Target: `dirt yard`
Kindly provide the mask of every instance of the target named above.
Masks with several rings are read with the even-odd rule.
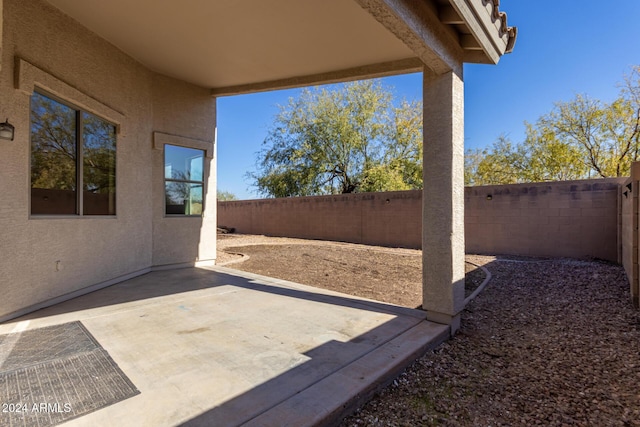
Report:
[[[342,422],[341,427],[362,426],[570,426],[640,426],[640,312],[630,305],[625,274],[621,267],[610,263],[555,259],[506,258],[467,256],[467,260],[485,266],[493,276],[487,288],[462,311],[462,328],[455,337],[418,360],[390,385],[354,414]],[[412,307],[420,304],[420,251],[379,248],[358,245],[253,236],[221,236],[219,243],[221,261],[232,262],[243,258],[225,251],[248,254],[249,260],[227,266]],[[471,289],[483,279],[483,271],[468,265],[467,285]]]
[[[421,307],[422,302],[422,256],[420,250],[386,248],[344,243],[313,241],[296,239],[271,238],[263,236],[221,235],[219,239],[219,247],[223,261],[221,266],[231,261],[229,267],[237,269],[362,297],[413,308]],[[465,289],[467,296],[485,279],[485,273],[475,265],[466,262],[467,279]],[[243,254],[249,258],[239,263],[241,256],[232,254]]]

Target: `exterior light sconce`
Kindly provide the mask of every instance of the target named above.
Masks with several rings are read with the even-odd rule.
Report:
[[[12,141],[14,140],[14,133],[15,129],[14,126],[9,123],[7,119],[4,123],[0,123],[0,139],[4,139]]]
[[[487,200],[492,200],[492,195],[490,194],[489,193],[486,197]]]

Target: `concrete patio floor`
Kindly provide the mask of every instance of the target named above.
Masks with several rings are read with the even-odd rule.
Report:
[[[363,402],[382,384],[386,383],[416,358],[448,337],[450,328],[426,321],[423,312],[221,267],[209,267],[153,272],[25,316],[0,326],[0,335],[79,320],[141,393],[135,396],[67,422],[65,426],[94,425],[135,426],[190,425],[225,426],[245,425],[266,426],[297,426],[331,424],[340,419],[344,412]]]

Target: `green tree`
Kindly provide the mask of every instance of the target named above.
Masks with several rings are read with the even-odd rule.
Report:
[[[74,110],[62,104],[36,93],[32,98],[31,107],[31,138],[32,142],[31,159],[31,184],[33,188],[69,190],[76,190],[76,174],[77,152],[76,129],[76,114]]]
[[[217,190],[217,200],[222,201],[229,201],[238,200],[237,196],[231,192],[227,191],[219,190]]]
[[[486,153],[486,150],[475,148],[477,149],[467,149],[465,153],[464,160],[464,181],[466,186],[470,186],[481,185],[478,169]]]
[[[465,154],[465,185],[485,185],[566,180],[578,179],[586,177],[589,169],[586,164],[579,149],[574,145],[566,143],[558,139],[555,134],[543,128],[537,127],[527,123],[526,140],[519,144],[514,144],[503,134],[489,149],[481,150],[468,150]]]
[[[580,94],[570,101],[556,103],[552,111],[540,117],[534,125],[527,123],[526,138],[522,143],[514,144],[502,137],[488,150],[468,150],[465,159],[465,181],[467,185],[498,184],[522,182],[581,179],[594,176],[605,177],[625,176],[629,174],[631,163],[640,159],[640,67],[634,67],[631,73],[626,77],[618,98],[609,104]]]
[[[494,143],[490,149],[468,153],[467,157],[470,157],[474,163],[475,170],[472,177],[470,170],[465,173],[466,184],[480,185],[501,184],[517,183],[526,172],[528,157],[522,145],[514,145],[505,135],[501,135],[498,140]],[[469,163],[465,160],[465,164]]]
[[[411,102],[403,101],[399,107],[394,107],[389,121],[384,129],[383,150],[382,161],[367,170],[363,179],[362,191],[391,191],[417,189],[421,189],[423,185],[422,175],[423,137],[422,131],[423,125],[422,113],[422,102]]]
[[[286,106],[281,107],[263,144],[264,148],[258,155],[257,171],[249,175],[260,193],[267,196],[282,197],[420,188],[422,179],[422,104],[404,102],[398,107],[394,107],[392,93],[381,85],[379,81],[371,80],[346,84],[337,89],[305,89],[298,98],[291,98]]]
[[[115,191],[116,138],[114,125],[91,114],[85,113],[81,114],[82,141],[77,141],[76,111],[70,107],[35,92],[31,102],[31,184],[33,188],[68,190],[76,190],[77,152],[82,150],[83,168],[83,190],[93,193],[107,193]]]
[[[575,145],[559,139],[557,134],[543,126],[535,127],[527,122],[526,138],[521,149],[525,157],[519,181],[534,182],[571,180],[583,178],[587,176],[589,169],[583,158],[581,150]]]

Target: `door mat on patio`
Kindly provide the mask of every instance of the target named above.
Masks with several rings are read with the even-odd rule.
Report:
[[[121,401],[140,393],[101,346],[79,321],[16,333],[0,335],[0,426],[52,426],[89,413]]]

